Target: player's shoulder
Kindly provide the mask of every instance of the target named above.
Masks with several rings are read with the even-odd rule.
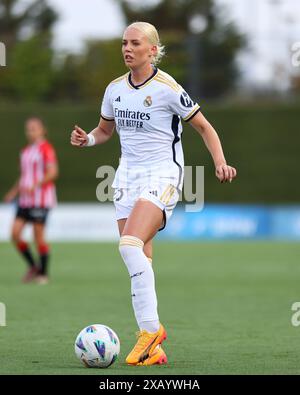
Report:
[[[126,79],[129,73],[129,72],[124,73],[126,74],[120,75],[122,76],[115,78],[117,79],[112,80],[110,84],[115,84],[122,81],[122,80]]]
[[[40,144],[39,148],[43,151],[53,151],[55,150],[53,145],[46,139],[44,140],[40,143]]]
[[[20,150],[20,154],[19,154],[21,157],[25,155],[28,151],[30,148],[30,146],[28,145],[23,146]]]
[[[125,83],[126,85],[126,80],[128,77],[129,72],[128,72],[113,80],[107,85],[106,89],[106,93],[110,96],[115,93],[124,88],[123,84]]]
[[[165,86],[163,87],[168,87],[170,91],[178,93],[179,92],[183,89],[182,88],[172,76],[165,72],[159,69],[157,69],[157,73],[154,79],[159,83],[163,85]]]
[[[117,86],[124,81],[126,81],[126,79],[128,76],[129,72],[128,72],[124,74],[119,77],[118,77],[110,82],[108,86],[108,88],[113,88],[111,87]]]

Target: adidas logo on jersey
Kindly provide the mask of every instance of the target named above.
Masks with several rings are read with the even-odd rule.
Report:
[[[158,195],[156,190],[152,191],[149,191],[149,193],[155,195],[157,198]]]
[[[121,102],[121,97],[120,96],[116,99],[114,100],[117,102]]]

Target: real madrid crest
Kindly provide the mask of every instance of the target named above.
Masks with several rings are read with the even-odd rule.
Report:
[[[151,96],[147,96],[143,103],[145,107],[150,107],[152,104],[152,100]]]

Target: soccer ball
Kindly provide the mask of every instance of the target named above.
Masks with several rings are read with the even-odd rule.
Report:
[[[112,329],[107,326],[99,324],[94,324],[83,329],[78,335],[75,341],[75,354],[86,367],[106,368],[113,364],[117,358],[120,351],[120,343],[117,334]]]

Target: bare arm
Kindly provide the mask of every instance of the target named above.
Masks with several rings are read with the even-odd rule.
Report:
[[[92,130],[89,134],[93,135],[95,139],[95,144],[102,144],[108,141],[112,137],[114,129],[115,123],[114,121],[107,121],[102,118],[101,117],[98,126]],[[71,144],[74,146],[83,147],[87,145],[88,141],[88,136],[86,132],[78,126],[76,125],[71,135]]]
[[[32,193],[36,188],[38,188],[47,183],[55,180],[58,176],[58,167],[56,163],[52,163],[47,166],[46,172],[42,180],[38,182],[37,182],[30,188],[26,189],[27,194],[28,193]]]
[[[54,181],[58,176],[58,167],[56,163],[54,163],[48,165],[44,178],[35,186],[39,186],[38,187],[51,181]]]
[[[218,179],[222,182],[230,181],[237,176],[237,172],[235,168],[231,166],[227,165],[219,137],[217,133],[213,127],[203,115],[200,111],[191,119],[190,123],[194,128],[202,137],[213,159],[216,171],[216,175]]]
[[[15,199],[17,196],[19,192],[19,183],[20,179],[18,178],[14,185],[12,187],[6,194],[3,199],[4,201],[4,202],[8,203]]]

